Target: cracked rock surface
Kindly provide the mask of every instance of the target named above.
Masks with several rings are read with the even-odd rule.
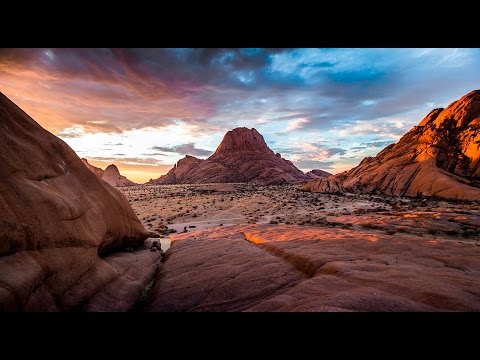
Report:
[[[289,225],[237,225],[227,227],[204,230],[174,236],[147,303],[146,311],[480,311],[480,248],[473,243],[434,240],[409,234],[398,234],[394,236],[368,231]]]

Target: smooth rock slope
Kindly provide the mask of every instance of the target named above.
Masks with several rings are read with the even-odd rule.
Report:
[[[51,311],[83,308],[89,298],[100,291],[106,284],[119,278],[130,266],[114,268],[101,258],[115,252],[142,245],[148,234],[123,195],[111,186],[100,180],[89,170],[71,148],[61,140],[44,129],[0,92],[0,195],[0,311]],[[79,285],[94,272],[98,274],[97,280],[89,282],[88,290]]]
[[[389,235],[364,231],[320,227],[289,225],[237,225],[176,235],[157,276],[146,307],[146,311],[480,311],[479,289],[480,285],[480,248],[473,242],[463,243],[447,240],[434,240],[410,234]]]
[[[378,193],[389,195],[410,196],[424,195],[449,199],[480,200],[480,89],[467,94],[444,109],[434,109],[416,126],[401,138],[399,142],[388,146],[376,156],[365,158],[357,167],[328,179],[333,179],[349,192]],[[325,192],[324,182],[313,181],[305,185],[306,190]]]

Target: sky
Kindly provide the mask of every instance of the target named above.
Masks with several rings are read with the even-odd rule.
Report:
[[[282,49],[40,49],[0,49],[0,90],[45,128],[62,139],[89,162],[103,168],[114,162],[122,174],[134,181],[141,183],[166,173],[176,162],[187,154],[205,159],[212,154],[227,131],[237,127],[256,128],[264,137],[268,146],[302,170],[321,169],[335,174],[356,166],[365,156],[374,156],[387,145],[396,142],[434,108],[445,107],[471,90],[480,89],[480,49],[330,48]]]

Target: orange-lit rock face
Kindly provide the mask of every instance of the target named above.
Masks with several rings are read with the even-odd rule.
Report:
[[[366,231],[286,225],[238,225],[230,227],[210,229],[175,236],[172,246],[159,273],[147,309],[151,311],[436,311],[440,310],[469,311],[480,311],[480,302],[475,290],[480,288],[479,264],[480,248],[473,242],[460,243],[455,241],[438,239],[434,240],[409,234],[398,234],[394,236]]]
[[[150,183],[157,184],[207,183],[231,182],[253,182],[267,184],[296,183],[311,179],[291,163],[269,149],[262,136],[255,129],[237,128],[227,132],[214,154],[204,161],[191,156],[187,156],[178,162],[176,166],[165,175]]]
[[[337,180],[333,177],[328,178],[322,177],[324,178],[318,178],[310,181],[302,187],[303,189],[315,192],[328,193],[340,193],[345,191],[341,182]]]
[[[415,127],[401,138],[399,142],[388,146],[373,158],[368,158],[361,162],[359,166],[336,176],[336,180],[340,181],[345,189],[350,191],[377,192],[389,195],[414,196],[419,194],[438,197],[456,199],[476,200],[480,199],[480,161],[480,89],[469,93],[457,101],[451,104],[445,109],[435,109]],[[306,188],[315,191],[322,191],[322,187],[316,187],[313,183]]]
[[[253,151],[271,153],[271,151],[266,144],[264,140],[262,135],[254,128],[250,129],[246,128],[237,128],[227,132],[224,137],[221,143],[217,148],[214,154],[217,157],[221,157],[224,153],[241,151]]]

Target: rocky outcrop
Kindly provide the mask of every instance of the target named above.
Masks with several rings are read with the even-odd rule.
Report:
[[[341,182],[337,180],[333,177],[328,178],[322,177],[324,178],[318,178],[310,181],[301,188],[304,190],[315,192],[326,193],[342,193],[346,190],[343,187]]]
[[[177,164],[168,174],[161,178],[150,183],[216,183],[249,182],[267,184],[298,183],[310,179],[292,163],[269,149],[262,136],[256,129],[237,128],[227,132],[214,154],[205,160],[200,160],[193,157],[187,157],[181,160],[186,164]]]
[[[170,171],[166,174],[155,180],[149,181],[149,184],[154,184],[158,185],[165,184],[174,184],[181,183],[183,178],[186,177],[189,172],[198,165],[204,161],[189,155],[186,155],[183,159],[179,160]]]
[[[89,170],[91,171],[100,179],[115,187],[128,186],[138,185],[132,181],[121,175],[117,167],[113,164],[109,165],[105,170],[103,170],[90,164],[87,159],[81,158],[82,162],[86,165]]]
[[[358,191],[366,193],[380,193],[388,195],[413,196],[422,195],[451,199],[480,200],[480,90],[475,90],[449,105],[446,109],[436,109],[431,112],[416,126],[401,138],[399,142],[388,146],[376,156],[366,158],[356,167],[346,172],[336,175],[335,179],[342,183],[343,187],[350,191]],[[305,187],[315,187],[309,185]]]
[[[130,186],[137,185],[137,184],[128,179],[124,176],[121,175],[117,167],[113,164],[110,164],[105,170],[102,176],[102,180],[113,186],[117,187],[124,186]]]
[[[96,167],[90,164],[87,159],[83,158],[82,157],[82,161],[88,169],[94,173],[97,177],[97,178],[102,179],[103,173],[104,175],[104,170],[98,167]]]
[[[312,179],[323,178],[325,178],[331,176],[332,174],[328,172],[322,170],[316,169],[314,169],[306,173],[307,176]]]
[[[67,144],[44,129],[6,97],[0,93],[0,195],[0,287],[0,310],[39,311],[69,310],[82,307],[87,299],[122,273],[117,266],[108,276],[100,267],[110,266],[102,258],[115,252],[141,246],[148,235],[123,194],[96,177]],[[87,274],[97,271],[101,280],[90,283],[90,292],[76,290]]]
[[[460,244],[455,241],[440,242],[410,234],[397,234],[393,237],[384,233],[334,228],[287,225],[237,225],[232,227],[217,228],[176,235],[159,271],[146,306],[146,311],[376,311],[480,311],[478,296],[472,289],[480,288],[479,264],[480,248],[474,244]]]

